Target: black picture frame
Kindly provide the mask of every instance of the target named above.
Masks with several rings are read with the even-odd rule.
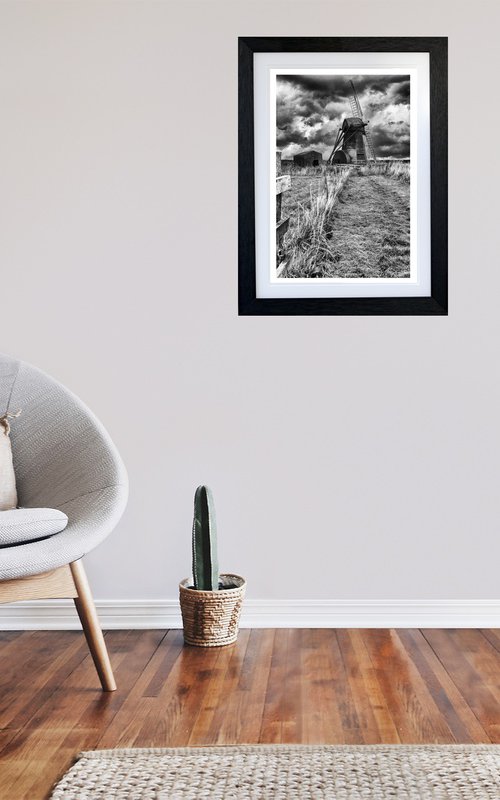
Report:
[[[239,82],[238,115],[239,173],[238,201],[239,221],[238,261],[239,277],[238,315],[448,315],[448,122],[447,99],[448,92],[447,59],[448,41],[446,37],[239,37]],[[288,298],[269,299],[256,297],[254,138],[254,56],[255,52],[424,52],[429,54],[430,80],[430,143],[431,295],[426,297]]]

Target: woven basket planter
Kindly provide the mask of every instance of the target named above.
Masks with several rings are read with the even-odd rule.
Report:
[[[231,587],[214,591],[202,591],[191,588],[189,579],[184,580],[179,584],[181,610],[182,614],[185,643],[203,647],[211,647],[228,645],[234,643],[237,639],[240,614],[246,587],[246,582],[242,577],[231,574],[222,574],[220,578],[221,585]]]

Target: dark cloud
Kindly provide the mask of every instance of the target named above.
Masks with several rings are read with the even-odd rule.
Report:
[[[408,157],[410,153],[409,119],[410,103],[410,80],[408,75],[335,75],[278,75],[276,84],[277,104],[277,146],[282,149],[284,158],[291,157],[296,153],[313,145],[327,157],[334,143],[337,131],[344,117],[352,115],[348,98],[352,92],[349,80],[354,83],[365,121],[368,120],[377,155],[388,157]]]

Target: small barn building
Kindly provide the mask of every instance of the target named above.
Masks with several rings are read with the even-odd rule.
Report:
[[[323,160],[322,153],[318,151],[310,149],[294,155],[294,164],[299,167],[314,167],[321,166]]]

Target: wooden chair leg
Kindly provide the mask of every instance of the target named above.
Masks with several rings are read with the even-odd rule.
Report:
[[[82,561],[71,562],[70,567],[77,594],[74,601],[90,651],[104,691],[116,691],[116,685],[105,642]]]

